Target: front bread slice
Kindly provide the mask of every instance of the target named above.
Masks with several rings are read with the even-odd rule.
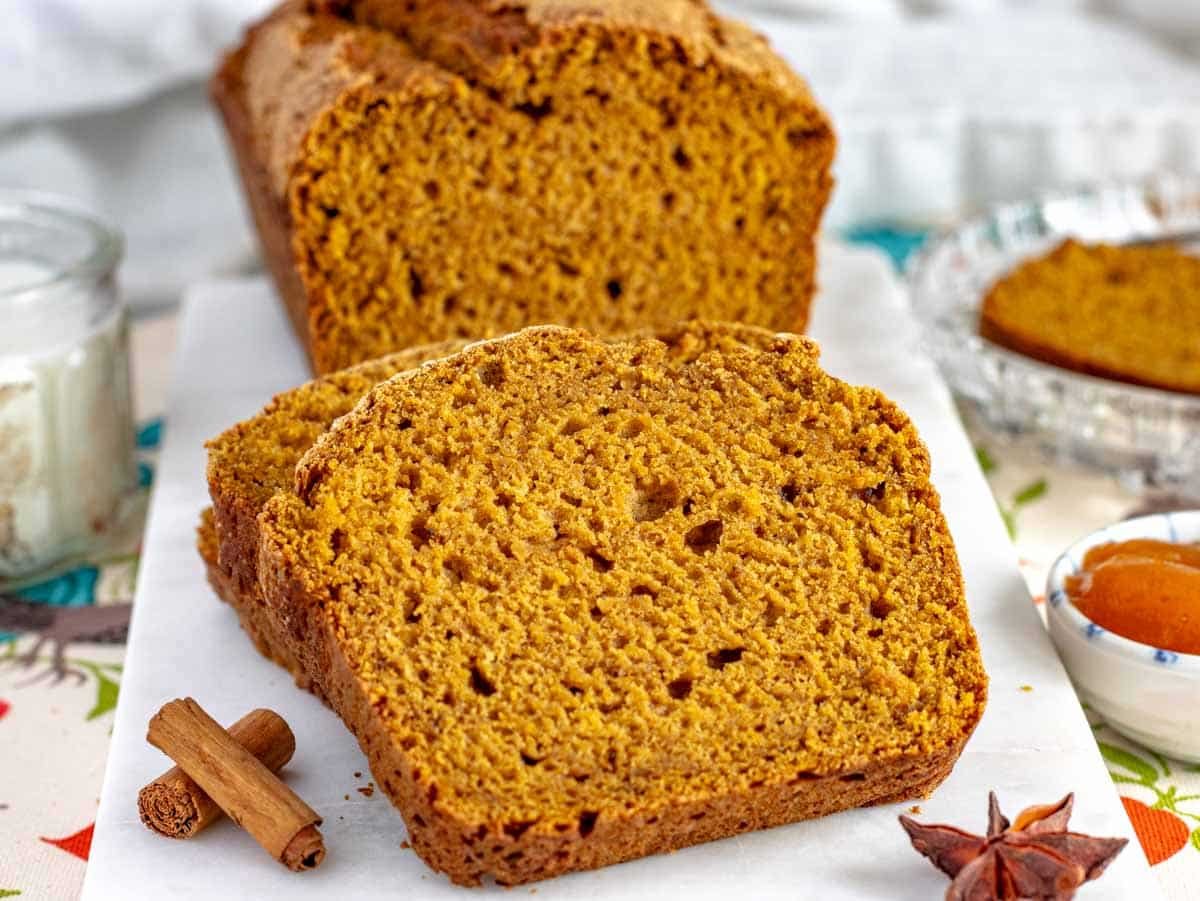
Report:
[[[848,386],[821,371],[813,342],[783,335],[760,349],[730,345],[672,363],[664,343],[651,339],[606,343],[574,330],[544,327],[476,346],[380,384],[321,438],[297,465],[295,491],[272,497],[260,518],[259,580],[285,643],[362,744],[377,781],[403,813],[414,850],[457,883],[521,883],[853,807],[926,795],[945,778],[982,713],[987,685],[955,554],[929,475],[929,457],[907,417],[876,390]]]

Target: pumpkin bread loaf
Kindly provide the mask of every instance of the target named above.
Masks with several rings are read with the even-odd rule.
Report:
[[[812,342],[782,335],[762,349],[740,345],[703,350],[680,366],[661,340],[602,342],[577,331],[541,326],[427,364],[379,384],[317,440],[296,466],[294,491],[275,493],[260,515],[259,585],[287,649],[360,740],[376,779],[404,815],[412,845],[425,861],[460,884],[526,882],[857,806],[924,796],[945,778],[982,713],[987,686],[954,549],[929,476],[929,457],[908,418],[876,390],[848,386],[821,371]]]
[[[1200,394],[1200,259],[1170,245],[1119,246],[1091,245],[1068,239],[1046,256],[1025,263],[991,287],[982,307],[980,330],[984,337],[1031,357],[1083,373],[1178,392]]]
[[[234,607],[245,630],[261,653],[290,670],[299,684],[310,689],[312,684],[276,636],[259,593],[257,575],[258,537],[257,518],[267,500],[277,492],[291,489],[295,465],[322,432],[337,418],[349,412],[370,388],[395,374],[461,350],[467,342],[459,340],[418,346],[324,376],[275,397],[258,415],[231,428],[207,444],[209,454],[207,475],[213,507],[203,512],[198,529],[198,549],[206,567],[208,579],[218,596]],[[773,334],[747,325],[692,322],[654,333],[665,344],[670,359],[680,366],[706,350],[743,344],[765,348],[774,338]]]
[[[256,26],[220,68],[213,83],[270,270],[317,372],[326,372],[423,342],[508,333],[526,325],[554,321],[612,334],[694,318],[737,320],[778,330],[803,330],[814,285],[814,238],[832,183],[833,131],[803,82],[748,27],[717,17],[700,0],[536,0],[511,5],[482,0],[293,1]]]

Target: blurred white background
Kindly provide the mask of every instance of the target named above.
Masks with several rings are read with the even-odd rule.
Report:
[[[924,225],[943,222],[999,200],[1018,199],[1042,189],[1088,181],[1136,178],[1161,170],[1200,171],[1200,3],[1193,0],[723,0],[721,11],[750,18],[811,83],[839,129],[838,189],[827,222],[830,229],[879,222]],[[176,303],[184,285],[206,276],[253,268],[256,250],[204,82],[221,50],[235,42],[243,25],[272,5],[265,0],[6,0],[0,32],[0,187],[45,189],[73,197],[115,220],[129,236],[123,282],[135,308],[145,311]]]

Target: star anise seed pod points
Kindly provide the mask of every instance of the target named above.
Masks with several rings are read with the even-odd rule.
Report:
[[[1127,839],[1093,837],[1066,830],[1073,806],[1073,793],[1056,804],[1027,807],[1011,823],[1001,812],[994,791],[989,796],[987,836],[978,836],[948,825],[923,825],[902,814],[899,818],[915,849],[953,879],[946,893],[946,901],[1014,901],[1020,899],[1065,901],[1073,897],[1077,887],[1098,877],[1127,844]]]

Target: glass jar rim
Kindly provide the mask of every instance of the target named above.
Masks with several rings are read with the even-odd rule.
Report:
[[[51,267],[48,276],[0,289],[0,304],[18,299],[30,293],[41,293],[58,285],[100,280],[112,273],[120,262],[124,248],[124,237],[116,227],[71,199],[48,192],[25,190],[0,189],[0,225],[5,221],[31,221],[53,227],[72,230],[85,235],[89,246],[75,258],[63,264]]]

